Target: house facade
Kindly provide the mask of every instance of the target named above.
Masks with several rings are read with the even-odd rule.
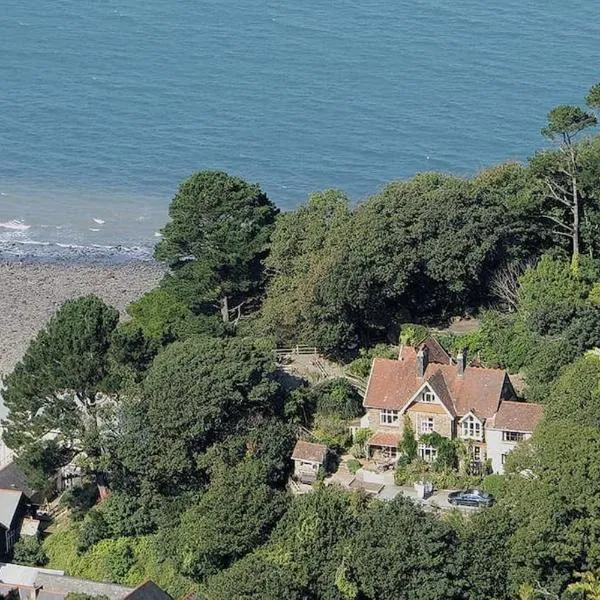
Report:
[[[489,460],[493,471],[501,473],[507,455],[518,442],[528,438],[541,417],[542,410],[540,405],[518,401],[506,371],[467,364],[466,355],[460,352],[456,358],[451,358],[435,340],[428,338],[418,349],[408,346],[402,346],[397,360],[376,358],[373,363],[363,404],[367,412],[361,421],[361,427],[369,428],[374,432],[368,441],[369,455],[384,461],[394,460],[399,453],[398,446],[402,438],[405,420],[409,420],[418,441],[418,455],[428,462],[436,459],[436,449],[420,440],[423,435],[435,432],[447,438],[463,440],[467,446],[472,463],[478,466]]]
[[[294,463],[294,475],[296,479],[303,483],[312,484],[317,478],[320,467],[327,469],[328,457],[329,452],[327,446],[320,444],[299,440],[295,446],[291,457]]]

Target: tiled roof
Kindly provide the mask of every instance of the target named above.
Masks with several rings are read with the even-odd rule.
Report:
[[[20,468],[13,462],[11,462],[0,470],[0,488],[7,489],[14,489],[22,491],[30,500],[35,492],[30,488],[27,478]]]
[[[459,376],[456,364],[440,364],[429,362],[422,378],[417,377],[417,355],[413,347],[403,347],[398,360],[376,358],[374,361],[364,402],[366,408],[383,408],[399,410],[405,407],[406,403],[411,399],[424,382],[430,382],[431,386],[447,408],[452,405],[451,413],[461,416],[474,409],[482,419],[490,418],[498,409],[506,374],[503,370],[466,366],[463,374]]]
[[[402,436],[400,432],[396,433],[390,432],[384,432],[380,431],[375,433],[368,441],[369,445],[377,446],[392,447],[397,447],[400,441]]]
[[[509,401],[502,401],[498,411],[489,425],[492,429],[497,429],[524,432],[532,432],[542,417],[543,410],[541,405],[532,403]]]
[[[300,460],[314,462],[324,464],[327,452],[327,448],[325,445],[321,444],[307,442],[303,440],[299,440],[295,446],[292,455],[292,460]]]
[[[429,361],[432,362],[442,364],[449,364],[452,362],[452,358],[435,338],[429,336],[420,344],[427,347],[428,351]]]
[[[7,529],[9,529],[11,525],[23,494],[21,491],[10,489],[0,489],[0,524]]]
[[[172,597],[165,592],[152,581],[147,581],[141,585],[132,592],[126,596],[123,600],[172,600]]]

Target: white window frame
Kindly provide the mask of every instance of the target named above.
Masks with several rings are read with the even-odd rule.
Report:
[[[480,421],[476,417],[471,414],[463,418],[460,424],[461,428],[461,437],[464,439],[469,439],[482,440],[482,426]]]
[[[434,432],[434,418],[432,417],[426,417],[421,421],[421,425],[420,429],[422,434],[426,434]]]
[[[421,401],[424,403],[435,403],[436,401],[436,397],[434,393],[432,391],[428,390],[424,390],[422,394]]]
[[[432,446],[422,443],[418,443],[418,453],[420,458],[427,462],[433,462],[437,457],[437,450]]]
[[[399,426],[400,417],[399,410],[387,409],[380,409],[380,424],[390,426]]]
[[[513,431],[502,431],[502,441],[510,443],[517,443],[522,441],[525,439],[525,435],[523,432]]]

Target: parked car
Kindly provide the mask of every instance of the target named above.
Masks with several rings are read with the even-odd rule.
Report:
[[[488,507],[492,505],[494,501],[494,497],[485,492],[478,490],[467,490],[461,491],[451,492],[448,497],[449,504],[456,505],[479,507]]]

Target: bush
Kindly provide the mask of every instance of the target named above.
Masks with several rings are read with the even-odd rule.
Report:
[[[346,378],[338,378],[319,385],[314,388],[313,393],[318,414],[329,416],[334,416],[347,420],[355,418],[363,413],[362,398],[358,392]]]
[[[60,504],[70,509],[72,518],[77,521],[82,519],[85,515],[96,503],[98,496],[98,490],[96,484],[92,483],[85,483],[82,485],[78,485],[70,488],[64,492],[60,499]]]
[[[23,537],[16,542],[13,549],[13,561],[18,564],[34,567],[43,566],[48,562],[48,558],[40,541],[36,536],[30,536],[26,537]]]
[[[342,453],[348,446],[351,440],[349,430],[346,422],[338,417],[330,416],[317,415],[314,421],[313,430],[313,437],[316,442],[324,444],[336,452]]]
[[[91,509],[85,517],[81,526],[80,530],[78,546],[78,551],[82,553],[101,540],[110,537],[110,532],[107,524],[101,512],[95,509]]]
[[[509,490],[511,485],[509,478],[503,475],[497,474],[491,474],[484,477],[482,482],[481,487],[485,492],[489,493],[497,499],[504,497]]]
[[[400,325],[400,334],[399,338],[400,344],[406,345],[407,344],[415,346],[421,343],[427,337],[429,332],[427,327],[417,324],[405,323]]]
[[[347,461],[347,467],[350,472],[354,474],[360,469],[362,465],[361,464],[358,460],[354,459],[351,459]]]
[[[346,371],[351,375],[362,378],[366,378],[369,376],[372,364],[374,358],[378,357],[392,359],[397,358],[398,350],[396,347],[384,344],[379,344],[372,348],[359,350],[359,357],[355,359],[347,366]]]

